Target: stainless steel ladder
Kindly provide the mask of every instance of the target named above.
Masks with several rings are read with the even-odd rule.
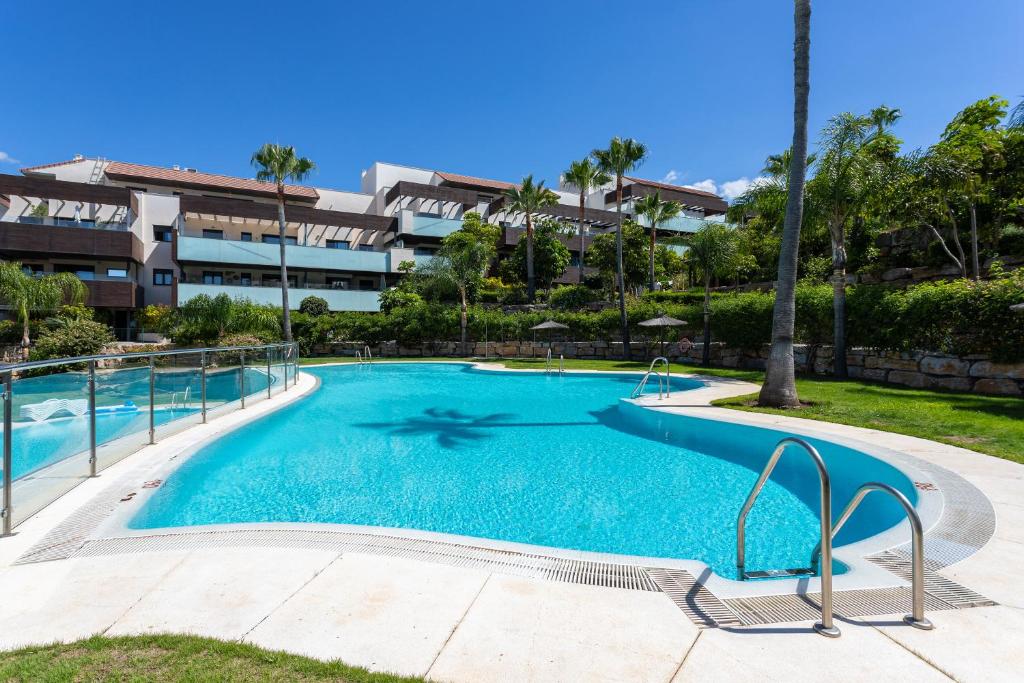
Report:
[[[356,354],[357,362],[360,364],[370,363],[372,360],[372,354],[369,346],[367,344],[362,351],[357,350]]]
[[[553,369],[552,350],[549,348],[546,355],[545,372],[547,373],[551,373]],[[559,355],[558,374],[563,374],[564,370],[564,354]]]
[[[643,392],[652,374],[658,378],[658,397],[660,401],[664,397],[670,397],[670,367],[668,358],[660,356],[653,359],[648,369],[640,381],[633,390],[630,397],[634,399],[639,397]],[[655,370],[655,365],[660,362],[664,363],[665,373],[664,379],[659,371]]]
[[[737,566],[741,580],[790,576],[812,576],[816,573],[814,567],[793,569],[747,572],[745,568],[745,530],[746,518],[781,456],[789,446],[796,445],[803,449],[814,463],[818,473],[820,488],[820,553],[822,558],[821,569],[821,620],[813,625],[814,630],[822,635],[833,638],[839,637],[842,632],[833,624],[831,503],[831,486],[828,471],[820,454],[810,443],[795,437],[785,437],[779,441],[748,496],[740,512],[737,523]]]
[[[911,528],[912,540],[912,613],[903,617],[906,624],[922,630],[932,630],[935,626],[924,616],[924,558],[923,525],[917,512],[905,495],[890,485],[879,482],[868,482],[859,487],[833,526],[831,532],[833,539],[867,495],[874,491],[886,493],[897,501],[903,509]],[[817,568],[821,549],[819,544],[812,553],[812,568]]]

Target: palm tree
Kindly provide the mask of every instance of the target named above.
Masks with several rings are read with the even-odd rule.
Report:
[[[660,193],[656,192],[652,195],[646,195],[636,202],[634,209],[637,214],[645,216],[650,224],[649,259],[649,288],[652,292],[655,287],[655,252],[657,229],[658,225],[678,216],[682,211],[682,205],[675,201],[668,200],[664,201],[660,199]]]
[[[584,277],[585,249],[584,238],[585,205],[586,195],[611,181],[610,176],[595,164],[589,156],[581,160],[573,161],[570,166],[563,174],[563,181],[568,185],[576,188],[579,192],[579,262],[578,283],[582,284]]]
[[[630,339],[625,301],[625,292],[623,260],[622,225],[622,210],[623,176],[639,167],[648,155],[646,146],[631,138],[613,137],[607,149],[595,149],[592,154],[599,168],[606,173],[615,177],[616,187],[617,228],[616,233],[616,264],[617,284],[619,295],[620,321],[624,357],[628,360],[631,356]]]
[[[87,287],[72,273],[55,273],[36,277],[28,274],[18,262],[0,261],[0,302],[8,306],[22,325],[22,353],[24,359],[28,359],[30,341],[30,319],[33,314],[47,313],[55,311],[63,304],[81,304],[87,297]]]
[[[292,338],[290,323],[286,250],[285,182],[299,183],[306,179],[316,167],[314,162],[304,157],[297,157],[294,147],[267,143],[253,154],[251,162],[258,170],[256,176],[256,180],[275,183],[277,190],[280,251],[280,277],[282,293],[283,321],[283,334],[285,341],[290,342]]]
[[[699,230],[690,237],[687,256],[704,283],[703,327],[703,349],[702,364],[707,367],[710,363],[711,328],[710,323],[710,288],[712,278],[726,274],[735,262],[737,247],[736,233],[730,228],[720,223],[705,222]]]
[[[437,253],[419,272],[420,276],[440,285],[457,290],[460,301],[460,330],[461,348],[465,354],[468,322],[468,294],[480,281],[494,255],[494,249],[491,244],[470,233],[458,231],[446,237]]]
[[[773,313],[772,339],[765,377],[759,396],[759,405],[779,407],[797,407],[799,403],[795,382],[795,369],[793,353],[793,341],[795,322],[795,291],[807,161],[807,130],[809,86],[810,0],[794,0],[794,123],[792,153],[789,169],[788,194],[778,266],[778,281]]]
[[[532,218],[534,214],[547,207],[558,204],[558,195],[544,186],[544,180],[534,183],[532,174],[525,177],[518,188],[514,187],[506,190],[505,194],[508,201],[508,212],[525,214],[526,225],[527,253],[526,257],[528,300],[532,304],[535,299],[534,250],[534,232]]]
[[[214,297],[204,294],[196,295],[181,305],[176,312],[177,321],[191,330],[193,334],[206,341],[216,342],[227,334],[250,334],[258,336],[268,333],[274,333],[278,325],[276,313],[270,305],[260,305],[245,299],[234,300],[225,292]]]

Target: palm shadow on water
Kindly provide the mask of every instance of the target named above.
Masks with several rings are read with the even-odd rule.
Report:
[[[596,426],[597,422],[589,421],[567,422],[531,422],[513,421],[518,415],[511,413],[494,413],[483,415],[471,415],[458,410],[433,407],[424,410],[422,414],[408,417],[392,422],[358,423],[353,426],[387,432],[393,436],[434,436],[439,446],[448,449],[454,449],[490,438],[494,435],[494,430],[504,428],[584,426]]]

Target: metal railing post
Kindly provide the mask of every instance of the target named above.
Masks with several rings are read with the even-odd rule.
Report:
[[[240,392],[241,408],[244,409],[245,407],[245,355],[244,351],[240,351]]]
[[[97,458],[96,419],[96,398],[95,361],[90,361],[88,365],[88,401],[89,423],[89,440],[90,446],[89,469],[89,477],[97,477]]]
[[[200,388],[201,398],[201,419],[202,423],[207,423],[207,407],[206,384],[207,364],[206,351],[201,351],[201,373],[200,378],[201,384]]]
[[[3,383],[3,496],[2,523],[2,536],[9,536],[12,532],[13,513],[12,498],[12,434],[13,428],[12,405],[13,400],[12,389],[12,377],[13,373],[9,371],[4,374]]]
[[[267,396],[268,400],[272,396],[271,392],[272,366],[272,348],[268,346],[266,350],[267,360]]]
[[[293,343],[292,346],[294,354],[293,386],[297,385],[298,380],[299,368],[299,348],[297,343]]]
[[[155,356],[149,356],[149,444],[155,444]]]
[[[288,373],[287,369],[288,355],[288,347],[286,346],[280,349],[281,353],[282,364],[284,375],[284,390],[287,391],[288,389]]]

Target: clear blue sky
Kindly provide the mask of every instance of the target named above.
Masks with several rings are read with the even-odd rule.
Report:
[[[757,174],[766,155],[787,147],[791,139],[792,7],[787,1],[551,2],[216,2],[108,2],[3,0],[0,45],[7,97],[0,104],[0,172],[14,172],[18,165],[46,163],[79,153],[141,163],[193,166],[205,171],[251,176],[248,159],[265,140],[291,144],[320,164],[313,185],[358,190],[360,170],[379,160],[512,180],[531,172],[553,184],[567,164],[617,134],[646,142],[651,154],[640,175],[689,184],[711,179],[718,185]],[[811,139],[827,117],[842,110],[864,111],[882,102],[905,112],[897,131],[911,147],[930,144],[953,114],[970,102],[996,92],[1016,103],[1024,92],[1024,4],[1021,0],[857,2],[816,1],[812,21]]]

